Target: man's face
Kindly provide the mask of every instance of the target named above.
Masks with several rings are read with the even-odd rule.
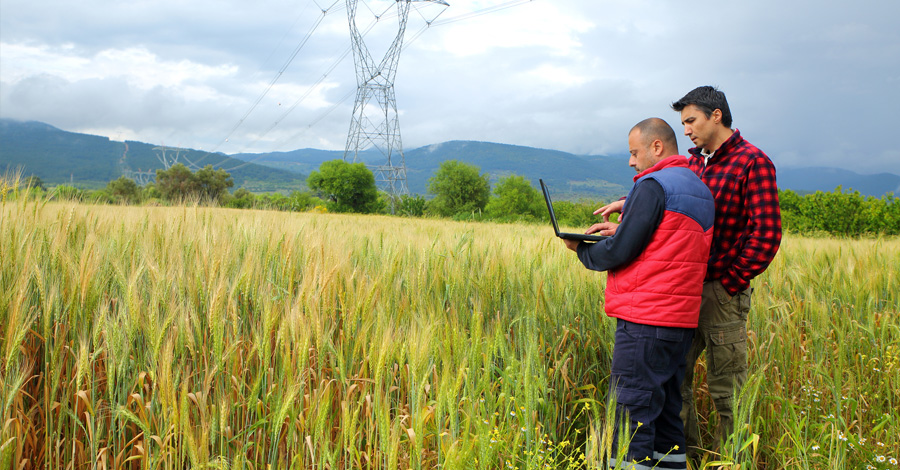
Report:
[[[681,120],[684,127],[684,134],[690,138],[694,145],[702,149],[710,150],[708,147],[717,131],[717,128],[714,120],[717,116],[716,111],[709,117],[699,108],[694,105],[687,105],[681,112]]]
[[[633,167],[638,173],[642,172],[651,167],[656,163],[652,150],[652,141],[649,145],[644,143],[639,129],[635,129],[628,136],[629,151],[630,153],[629,166]]]

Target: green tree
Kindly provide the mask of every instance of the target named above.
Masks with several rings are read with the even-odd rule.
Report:
[[[494,189],[495,197],[491,198],[487,204],[486,211],[490,217],[500,220],[515,220],[523,218],[530,219],[537,218],[546,212],[545,205],[541,195],[524,176],[512,175],[500,179]]]
[[[313,196],[310,192],[292,191],[289,196],[290,204],[290,211],[304,211],[309,209],[317,204],[321,204],[321,200]]]
[[[23,183],[26,188],[38,189],[42,191],[47,190],[43,181],[40,177],[34,175],[30,175],[24,179]]]
[[[118,179],[109,182],[106,187],[106,190],[114,199],[122,201],[126,203],[133,203],[141,201],[141,189],[134,180],[121,175]]]
[[[400,196],[397,202],[396,211],[397,215],[412,217],[420,217],[424,215],[427,201],[422,195],[407,195],[405,194]]]
[[[59,185],[54,189],[53,196],[54,199],[74,201],[82,201],[84,198],[84,191],[70,185]]]
[[[832,193],[819,191],[801,196],[790,190],[780,190],[779,195],[783,228],[788,231],[810,235],[829,234],[844,237],[857,237],[863,235],[900,235],[900,202],[890,192],[881,199],[870,196],[864,197],[858,191],[844,192],[840,185]]]
[[[157,186],[155,182],[151,182],[146,185],[143,189],[143,193],[146,198],[153,199],[161,199],[162,195]]]
[[[373,173],[362,163],[348,163],[339,159],[322,162],[318,171],[312,171],[307,180],[307,184],[312,190],[317,191],[327,200],[331,202],[330,211],[339,212],[373,213],[381,210],[383,204],[379,200]]]
[[[882,206],[881,211],[884,222],[884,229],[883,233],[887,235],[900,235],[900,198],[896,198],[892,192],[888,192],[882,199]]]
[[[91,203],[98,204],[112,204],[116,202],[115,198],[112,195],[106,188],[87,192],[85,200]]]
[[[440,216],[447,217],[462,213],[469,213],[484,210],[490,196],[490,187],[489,176],[485,173],[481,175],[479,167],[454,160],[443,161],[433,177],[428,180],[428,192],[436,196],[429,202],[429,211]]]
[[[190,170],[183,163],[178,163],[166,170],[156,170],[156,187],[163,199],[171,201],[180,201],[195,196],[199,193],[199,183]]]
[[[223,169],[214,170],[212,165],[208,165],[198,171],[193,175],[197,182],[197,193],[201,200],[211,202],[222,203],[228,192],[228,188],[234,187],[234,182],[230,174]]]
[[[156,188],[165,200],[177,201],[191,198],[195,198],[203,202],[211,202],[222,203],[228,193],[228,188],[234,187],[234,182],[230,174],[223,169],[214,170],[210,164],[193,174],[184,164],[178,163],[166,170],[157,170],[156,179]]]
[[[588,200],[581,200],[576,202],[565,200],[561,200],[553,202],[554,212],[560,226],[580,228],[586,228],[595,223],[602,221],[602,218],[593,214],[595,209],[606,204],[605,202],[601,202]],[[549,215],[544,214],[544,220],[549,224]],[[609,220],[617,221],[616,213]]]
[[[804,199],[796,193],[790,190],[779,190],[779,201],[781,213],[782,226],[784,230],[800,232],[808,230],[810,227],[806,227],[806,220],[802,214],[802,208],[804,204]]]
[[[255,202],[255,196],[248,190],[242,187],[233,192],[233,196],[226,202],[226,207],[245,209],[253,207]]]

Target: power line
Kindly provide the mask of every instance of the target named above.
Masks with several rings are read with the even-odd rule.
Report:
[[[256,108],[283,74],[299,53],[319,26],[324,18],[328,13],[340,0],[335,0],[328,9],[323,9],[322,13],[314,24],[296,47],[289,57],[272,79],[264,90],[245,113],[232,128],[223,140],[218,143],[212,150],[208,152],[196,162],[188,162],[196,168],[199,168],[199,162],[208,156],[216,152],[219,147],[226,142],[243,123],[246,119]]]
[[[431,24],[431,26],[437,26],[451,23],[485,15],[517,6],[534,0],[511,0],[495,6],[488,7],[468,13],[438,21]]]
[[[254,140],[245,146],[245,148],[251,146],[266,136],[302,102],[320,86],[323,82],[346,57],[352,51],[352,47],[348,47],[319,79],[302,95],[270,126]],[[399,15],[394,10],[391,3],[381,13],[377,13],[363,0],[363,3],[372,14],[374,18],[361,34],[363,38],[373,29],[375,25],[383,19],[389,19]],[[338,102],[327,110],[324,114],[307,126],[304,131],[309,129],[316,123],[323,119],[353,94],[352,90]],[[225,171],[232,171],[243,167],[260,159],[264,156],[262,154],[252,159],[228,169]]]
[[[284,34],[275,47],[266,59],[262,62],[261,69],[265,67],[275,54],[275,53],[285,41],[289,34],[293,31],[296,26],[304,16],[306,12],[310,5],[310,3],[306,3],[304,8],[300,12],[294,22],[291,26]]]
[[[249,144],[244,147],[246,148],[262,139],[270,132],[316,89],[321,85],[324,81],[350,53],[352,48],[348,47],[315,83],[299,98],[265,131]],[[261,158],[263,155],[257,157],[230,169],[226,169],[226,171],[232,171],[233,169],[240,168]],[[373,29],[378,20],[375,20],[369,24],[362,34],[364,36]],[[340,104],[348,98],[346,97],[329,109],[326,115],[332,111]],[[314,122],[319,121],[325,117],[322,116]],[[353,94],[351,92],[348,96]]]
[[[314,32],[321,23],[327,12],[327,11],[321,15],[310,30],[294,50],[287,60],[275,75],[264,90],[244,115],[232,129],[226,137],[226,141],[257,106],[283,74],[286,69],[293,61]]]
[[[213,150],[209,151],[195,163],[188,161],[194,168],[199,168],[199,162],[215,152],[223,144],[227,142],[230,138],[260,103],[283,74],[305,45],[312,35],[318,28],[326,15],[333,12],[342,10],[344,6],[334,7],[342,0],[336,0],[327,8],[322,8],[318,1],[312,0],[322,13],[295,49],[264,90],[247,111],[232,128],[227,135]],[[534,0],[511,0],[503,3],[441,20],[437,19],[444,10],[443,8],[432,20],[425,20],[426,24],[418,31],[402,46],[403,51],[432,26],[439,26],[493,13],[518,6]],[[351,52],[351,48],[347,47],[337,58],[319,79],[261,134],[255,139],[243,147],[247,148],[262,139],[273,130],[292,112],[321,85],[324,81]],[[352,96],[356,92],[354,88],[321,115],[309,123],[299,132],[294,134],[277,145],[276,149],[282,147],[292,140],[308,131]],[[375,18],[373,22],[369,24],[362,34],[364,36],[382,19],[388,19],[398,15],[390,5],[380,14],[376,14],[374,10],[363,0],[363,3]],[[262,158],[262,155],[225,170],[230,171],[242,168]],[[415,9],[420,16],[424,17],[419,9]],[[225,155],[226,160],[232,158]]]
[[[426,30],[434,26],[439,26],[493,13],[533,1],[534,0],[513,0],[500,4],[496,5],[442,20],[433,19],[431,22],[426,20],[426,24],[418,31],[413,36],[404,46],[404,50]]]
[[[305,126],[299,131],[295,133],[276,145],[273,151],[277,151],[285,146],[290,142],[309,131],[314,126],[330,114],[351,97],[355,95],[356,90],[352,89],[339,100],[336,102],[318,117]],[[230,172],[242,168],[260,159],[263,155],[261,155],[229,169],[224,170]]]

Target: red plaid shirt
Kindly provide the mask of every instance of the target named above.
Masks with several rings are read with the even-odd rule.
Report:
[[[782,233],[779,203],[774,165],[766,154],[742,138],[736,129],[732,136],[726,140],[707,162],[699,147],[690,149],[689,166],[708,186],[715,199],[715,219],[714,232],[706,280],[718,279],[732,296],[746,289],[752,279],[765,271],[779,249]]]

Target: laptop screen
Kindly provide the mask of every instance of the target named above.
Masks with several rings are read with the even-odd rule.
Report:
[[[544,196],[548,209],[553,227],[556,234],[558,235],[559,231],[558,224],[556,219],[555,214],[546,184],[545,184],[541,178],[539,181],[541,185]]]
[[[593,242],[599,241],[608,238],[607,236],[603,236],[590,234],[576,233],[570,233],[560,232],[555,214],[549,194],[549,190],[543,180],[539,179],[542,189],[547,207],[556,236],[564,239],[588,241]]]

